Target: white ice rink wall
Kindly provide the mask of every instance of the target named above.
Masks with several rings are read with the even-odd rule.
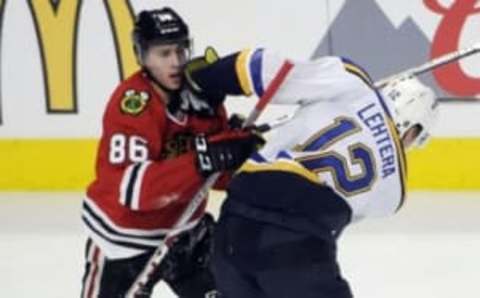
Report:
[[[137,69],[130,41],[133,14],[143,9],[171,5],[189,22],[197,55],[208,45],[214,45],[222,55],[244,48],[260,46],[270,48],[296,59],[308,59],[327,54],[346,55],[367,68],[375,79],[411,67],[429,59],[479,41],[480,9],[474,0],[343,0],[304,0],[300,1],[258,0],[229,1],[221,0],[183,1],[99,0],[0,0],[0,174],[0,190],[81,190],[93,178],[95,150],[104,107],[110,93],[118,82]],[[442,98],[440,123],[433,133],[435,137],[428,147],[409,156],[410,187],[415,189],[458,190],[480,189],[480,119],[480,104],[477,100],[480,93],[480,54],[422,77],[424,81],[436,89]],[[230,99],[228,109],[247,113],[254,99]],[[286,111],[272,107],[263,118],[268,119]]]

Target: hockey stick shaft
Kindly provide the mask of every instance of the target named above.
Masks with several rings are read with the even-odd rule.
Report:
[[[269,131],[277,128],[285,124],[290,121],[293,117],[295,115],[291,114],[287,114],[289,115],[284,115],[270,122],[261,124],[262,125],[255,126],[255,130],[261,133],[265,133]]]
[[[386,85],[393,80],[412,77],[417,76],[442,66],[450,63],[464,58],[480,52],[480,43],[473,44],[473,46],[461,49],[441,56],[427,62],[421,65],[404,71],[385,78],[375,82],[375,88],[382,88]]]
[[[196,211],[203,202],[207,196],[208,192],[213,186],[220,176],[220,173],[216,173],[209,176],[198,192],[194,196],[182,214],[175,223],[171,231],[166,235],[165,239],[154,252],[141,273],[139,274],[127,293],[126,298],[133,298],[142,297],[145,285],[150,281],[150,278],[155,272],[168,252],[169,248],[169,243],[177,234],[180,228],[184,226],[192,217]],[[255,122],[268,103],[269,103],[294,65],[290,61],[285,61],[272,81],[269,85],[244,123],[244,127],[251,125]]]

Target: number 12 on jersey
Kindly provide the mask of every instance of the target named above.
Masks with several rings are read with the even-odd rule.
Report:
[[[298,158],[295,160],[308,169],[316,173],[323,172],[328,172],[332,175],[336,190],[345,196],[349,197],[370,190],[377,178],[375,157],[369,147],[359,141],[348,146],[348,156],[345,156],[333,150],[328,150],[332,145],[339,141],[355,134],[361,131],[361,127],[353,119],[345,117],[337,117],[333,124],[328,126],[317,133],[303,144],[296,147],[296,151],[311,152],[314,154],[304,157]],[[359,169],[358,174],[352,174],[351,165],[357,165]]]

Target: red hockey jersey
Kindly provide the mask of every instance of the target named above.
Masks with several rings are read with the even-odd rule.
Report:
[[[143,73],[137,72],[118,86],[107,105],[103,120],[103,131],[98,150],[96,165],[96,180],[88,187],[86,199],[83,204],[82,218],[89,235],[104,251],[109,258],[129,257],[157,247],[204,181],[196,169],[196,157],[190,146],[193,136],[199,133],[210,133],[219,131],[227,127],[225,108],[221,107],[217,117],[211,118],[202,118],[186,115],[178,119],[168,113],[163,99]],[[194,216],[195,220],[204,212],[205,202]]]

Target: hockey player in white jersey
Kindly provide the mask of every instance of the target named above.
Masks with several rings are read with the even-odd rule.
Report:
[[[325,57],[312,61],[304,62],[290,61],[295,65],[272,99],[272,104],[297,104],[299,108],[292,120],[272,133],[263,149],[255,153],[245,162],[231,182],[226,200],[222,208],[216,235],[214,258],[214,271],[220,291],[228,298],[264,297],[279,298],[347,298],[352,296],[348,283],[342,278],[337,262],[337,238],[348,224],[366,217],[387,216],[395,213],[404,203],[406,174],[404,147],[413,147],[424,143],[436,118],[437,111],[434,92],[414,79],[393,82],[383,90],[383,95],[376,90],[366,72],[350,61],[339,57]],[[214,64],[191,75],[191,80],[199,92],[214,92],[262,96],[264,91],[286,59],[262,49],[243,51],[224,58]]]

